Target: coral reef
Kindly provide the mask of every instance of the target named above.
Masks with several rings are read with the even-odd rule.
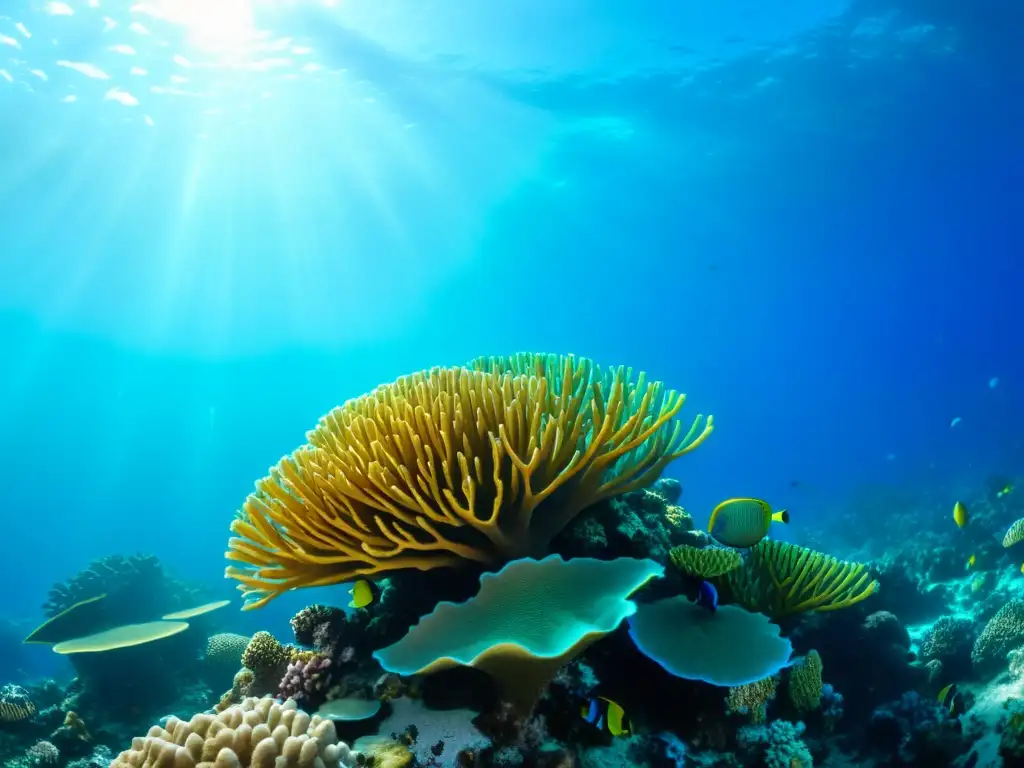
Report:
[[[780,768],[902,766],[974,768],[1024,765],[1024,590],[1016,543],[1004,551],[997,537],[1024,509],[998,492],[971,500],[971,528],[920,531],[885,491],[871,491],[893,524],[869,531],[839,510],[811,537],[814,521],[785,529],[799,544],[767,538],[746,551],[722,547],[701,531],[683,506],[680,481],[659,476],[671,461],[700,445],[711,431],[710,420],[677,421],[684,397],[625,369],[604,369],[574,356],[521,355],[417,373],[336,408],[260,482],[234,522],[229,573],[255,608],[292,589],[371,578],[373,600],[355,609],[320,602],[297,611],[288,627],[270,611],[263,629],[206,618],[203,593],[170,577],[152,556],[104,558],[51,590],[46,623],[28,639],[53,645],[114,626],[185,615],[196,623],[147,646],[71,656],[78,676],[69,683],[11,677],[0,691],[0,752],[5,768],[262,768],[363,766],[381,768],[669,768]],[[949,516],[948,499],[936,499],[933,519]],[[707,599],[706,579],[718,588],[720,603]],[[843,528],[855,549],[836,549]]]

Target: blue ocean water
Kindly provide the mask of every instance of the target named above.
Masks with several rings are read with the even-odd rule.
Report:
[[[1020,475],[1024,461],[1024,364],[1019,303],[1024,293],[1021,187],[1024,180],[1024,68],[1015,40],[1024,12],[1009,0],[683,3],[539,2],[471,5],[456,2],[224,3],[215,11],[198,3],[73,0],[5,4],[0,17],[0,454],[8,471],[1,505],[0,614],[33,625],[49,587],[102,555],[140,551],[155,553],[173,572],[234,590],[222,576],[229,523],[254,483],[333,406],[407,372],[520,350],[569,352],[646,371],[691,396],[686,413],[714,413],[718,429],[707,444],[669,469],[684,485],[683,503],[700,520],[727,495],[759,495],[791,510],[793,539],[849,511],[868,488],[887,487],[923,503],[979,484],[990,474]],[[863,518],[864,535],[886,524],[886,512],[875,508]],[[309,598],[267,609],[286,616]]]

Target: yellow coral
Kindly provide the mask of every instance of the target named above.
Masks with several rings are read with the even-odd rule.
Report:
[[[693,518],[682,506],[669,504],[665,510],[665,517],[668,522],[679,529],[686,531],[693,530],[694,527]]]
[[[670,550],[669,555],[671,561],[675,567],[687,574],[704,579],[709,579],[723,575],[736,568],[742,564],[742,556],[738,551],[722,547],[712,546],[700,548],[687,545],[681,545]]]
[[[791,666],[788,675],[788,692],[790,700],[798,712],[805,713],[817,710],[820,706],[823,693],[823,682],[822,678],[823,666],[820,656],[816,650],[811,650],[802,661]]]
[[[826,611],[839,609],[856,604],[875,593],[879,587],[878,582],[872,579],[867,564],[839,560],[831,556],[789,543],[766,539],[750,550],[750,554],[744,566],[733,570],[721,577],[721,582],[735,601],[749,610],[769,614],[773,619],[809,611]]]
[[[0,723],[11,723],[32,718],[36,713],[36,707],[31,701],[21,702],[9,702],[0,700]]]
[[[526,354],[505,358],[479,358],[468,368],[439,368],[410,375],[332,410],[308,436],[308,444],[284,459],[257,486],[233,524],[228,558],[236,563],[225,572],[238,581],[252,609],[293,588],[332,584],[403,569],[430,569],[474,561],[491,567],[524,556],[543,556],[549,542],[587,505],[652,483],[669,462],[699,446],[713,429],[712,419],[697,416],[687,432],[676,419],[686,397],[621,367],[604,370],[582,357]]]
[[[235,674],[233,679],[232,688],[225,692],[214,708],[215,712],[219,713],[233,705],[240,703],[250,696],[255,682],[255,677],[253,671],[247,668],[242,668]]]
[[[178,768],[244,768],[339,768],[356,764],[357,755],[338,739],[333,722],[297,710],[293,699],[281,704],[268,697],[261,699],[250,698],[215,715],[195,714],[188,723],[172,716],[164,727],[154,725],[145,737],[135,738],[130,749],[122,752],[110,763],[110,768],[156,768],[166,766]]]
[[[242,664],[258,676],[266,672],[275,672],[287,666],[290,659],[289,649],[282,644],[267,631],[259,631],[252,637],[242,655]]]
[[[748,716],[753,723],[765,723],[768,703],[775,697],[778,681],[777,676],[770,676],[759,681],[729,689],[726,699],[726,711],[730,714],[743,714]]]

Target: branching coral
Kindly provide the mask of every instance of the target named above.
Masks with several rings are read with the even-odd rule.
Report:
[[[334,665],[329,657],[315,652],[298,656],[288,665],[279,687],[279,697],[283,699],[294,698],[298,704],[311,711],[319,707],[326,699],[333,682]]]
[[[232,526],[227,575],[239,581],[252,609],[291,589],[344,582],[360,576],[378,577],[391,571],[456,566],[467,561],[494,567],[522,556],[544,556],[550,541],[583,509],[603,499],[651,484],[671,461],[699,446],[713,429],[712,420],[698,416],[687,431],[676,418],[686,397],[621,367],[604,370],[583,357],[524,354],[506,358],[477,359],[470,367],[438,368],[404,377],[332,410],[307,437],[309,443],[283,459],[247,500]]]
[[[867,564],[839,560],[828,555],[781,541],[765,539],[750,550],[750,555],[744,567],[731,570],[719,580],[734,600],[750,610],[765,613],[775,619],[808,611],[826,611],[844,608],[860,602],[878,591],[878,582],[872,579]]]

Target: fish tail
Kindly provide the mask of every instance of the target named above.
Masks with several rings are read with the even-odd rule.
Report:
[[[784,509],[776,512],[772,515],[772,520],[779,523],[788,524],[790,520],[788,510]]]

